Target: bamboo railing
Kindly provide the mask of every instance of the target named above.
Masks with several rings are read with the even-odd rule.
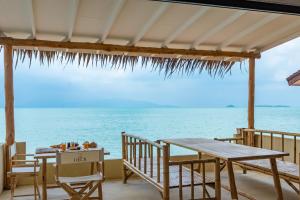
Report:
[[[123,169],[123,182],[126,183],[129,177],[135,174],[146,180],[157,188],[162,194],[164,200],[168,200],[169,198],[170,189],[175,188],[179,188],[179,199],[183,200],[183,188],[190,186],[190,195],[191,199],[195,199],[195,187],[200,185],[202,190],[202,198],[204,199],[211,198],[206,187],[209,181],[207,179],[205,175],[206,164],[211,163],[215,164],[215,179],[212,186],[215,188],[215,199],[221,199],[220,184],[220,167],[219,160],[215,159],[188,160],[178,161],[171,161],[170,156],[169,145],[160,143],[159,141],[155,142],[133,135],[122,132],[122,147]],[[182,175],[188,171],[189,173],[189,183],[187,186],[186,181],[187,176]],[[195,181],[195,179],[200,177],[200,172],[202,178],[201,183]],[[201,171],[197,170],[199,165],[201,165]],[[179,183],[174,185],[174,182]]]
[[[291,157],[291,161],[295,163],[297,163],[297,149],[298,151],[297,145],[298,147],[297,141],[299,142],[300,137],[300,133],[285,132],[279,131],[268,130],[256,129],[242,129],[242,135],[245,135],[250,133],[254,139],[253,142],[253,146],[261,148],[265,148],[273,150],[279,150],[283,152],[289,152]],[[282,160],[285,160],[285,157],[283,157]],[[278,140],[280,140],[279,145],[278,144]],[[276,145],[275,147],[275,142],[277,142]]]

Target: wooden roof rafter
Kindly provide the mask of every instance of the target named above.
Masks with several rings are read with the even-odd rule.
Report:
[[[99,40],[99,42],[103,43],[109,34],[110,31],[115,21],[119,14],[122,9],[122,7],[126,4],[126,0],[121,0],[123,1],[117,0],[119,1],[115,1],[114,4],[113,8],[111,12],[111,14],[107,21],[105,25],[105,29],[101,36]]]
[[[174,40],[183,32],[189,27],[197,20],[207,12],[209,11],[209,7],[201,7],[196,13],[191,16],[188,20],[179,27],[163,42],[162,47],[166,47]]]
[[[259,47],[259,45],[263,45],[266,42],[279,35],[283,34],[289,30],[300,27],[300,21],[295,21],[283,27],[280,28],[282,29],[275,30],[268,35],[268,37],[263,37],[258,40],[255,41],[251,44],[245,47],[242,51],[248,51],[255,47]],[[269,46],[267,46],[265,47],[260,49],[261,51],[265,50],[269,48]],[[289,37],[290,37],[290,35],[286,36]],[[299,35],[298,33],[297,37]]]
[[[30,17],[31,25],[31,39],[35,39],[36,37],[36,33],[35,16],[33,4],[33,0],[28,0],[28,8]]]
[[[228,39],[222,42],[223,43],[219,45],[217,49],[220,50],[230,45],[236,41],[252,33],[256,30],[273,21],[280,17],[280,15],[277,15],[273,14],[268,16],[267,16],[252,26],[250,26],[242,31],[237,35],[235,35],[235,37],[228,38]]]
[[[134,45],[139,41],[141,40],[144,35],[151,27],[159,18],[165,11],[169,6],[170,5],[166,3],[164,4],[163,4],[152,14],[150,18],[144,25],[140,30],[136,36],[134,38],[129,44],[130,45]]]
[[[79,5],[79,1],[81,0],[74,0],[70,1],[70,8],[71,8],[69,16],[69,26],[67,35],[65,40],[68,41],[70,41],[72,37],[75,25],[78,12]]]
[[[196,39],[193,43],[191,47],[193,48],[197,48],[197,46],[204,42],[206,39],[217,33],[226,27],[230,24],[239,19],[239,17],[240,17],[246,13],[247,12],[243,10],[239,10],[234,13],[222,22],[210,30],[208,31],[203,35]]]

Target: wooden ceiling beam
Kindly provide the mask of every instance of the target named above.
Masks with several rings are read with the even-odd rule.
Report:
[[[260,45],[262,45],[268,41],[270,41],[278,36],[288,32],[290,30],[295,28],[300,27],[300,20],[298,20],[279,28],[281,29],[274,30],[269,34],[262,38],[257,40],[250,45],[241,50],[244,51],[249,51],[253,49],[259,49]]]
[[[181,26],[177,27],[175,31],[169,36],[168,37],[164,42],[162,46],[164,47],[166,46],[174,40],[189,27],[194,23],[209,10],[209,7],[201,7],[200,9],[196,11],[196,13],[191,16],[188,20],[184,22]]]
[[[219,45],[217,49],[219,50],[223,49],[223,48],[228,46],[236,41],[237,41],[242,38],[254,32],[258,29],[280,17],[281,15],[276,14],[272,14],[265,17],[261,20],[245,29],[244,29],[233,37],[229,38],[226,40],[220,45]]]
[[[114,45],[98,43],[93,43],[71,42],[61,42],[41,40],[21,39],[15,39],[4,37],[0,37],[0,45],[11,45],[15,47],[31,47],[57,49],[89,50],[93,51],[97,51],[108,53],[126,53],[140,55],[145,55],[149,56],[153,54],[158,55],[165,55],[169,56],[173,55],[179,55],[185,57],[200,57],[205,56],[226,57],[249,58],[260,58],[260,53],[254,52],[242,52],[220,51],[201,50],[187,49],[180,49],[160,48],[142,47],[128,46]]]
[[[69,22],[70,26],[68,30],[68,34],[66,38],[66,41],[70,41],[72,37],[76,21],[78,12],[79,5],[79,1],[81,0],[70,0],[69,3],[70,3],[70,7]]]
[[[99,38],[99,42],[103,43],[104,41],[107,37],[112,27],[114,22],[117,18],[124,5],[126,4],[126,0],[115,0],[112,11],[111,11],[110,15],[107,20],[105,27],[100,39]]]
[[[142,38],[146,33],[159,18],[169,6],[169,4],[165,3],[166,4],[162,4],[151,16],[151,17],[144,25],[138,33],[134,38],[129,44],[131,45],[135,45],[136,43],[142,39]]]
[[[31,38],[34,39],[36,38],[36,29],[35,20],[35,16],[33,4],[33,0],[28,0],[28,8],[30,17],[31,25]]]
[[[221,22],[217,25],[211,29],[206,32],[205,33],[205,34],[201,36],[193,42],[193,43],[191,48],[197,48],[197,46],[204,42],[205,42],[206,38],[207,39],[213,35],[219,32],[226,27],[235,21],[240,17],[246,13],[248,11],[239,10],[241,11],[237,11],[222,22]]]

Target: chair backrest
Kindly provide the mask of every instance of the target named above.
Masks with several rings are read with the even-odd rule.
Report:
[[[9,155],[10,153],[10,158],[12,158],[17,154],[16,143],[13,143],[10,147],[9,152],[10,150]]]
[[[88,149],[90,150],[71,151],[61,152],[57,152],[56,158],[56,162],[58,165],[67,164],[86,163],[100,162],[104,160],[104,149]]]

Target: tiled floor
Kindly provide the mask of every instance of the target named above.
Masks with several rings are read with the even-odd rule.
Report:
[[[111,200],[157,200],[161,199],[159,192],[152,186],[144,181],[135,179],[130,179],[127,184],[122,184],[122,181],[118,180],[110,181],[106,181],[103,187],[104,195],[104,199]],[[244,176],[240,171],[236,173],[237,186],[239,190],[246,193],[259,200],[272,200],[276,199],[276,195],[273,186],[272,177],[250,172]],[[66,193],[61,189],[49,189],[48,192],[48,199],[59,200],[63,199],[67,199]],[[289,200],[298,199],[296,193],[282,180],[283,194],[284,192],[284,198]],[[20,194],[29,193],[33,190],[31,186],[17,187],[17,193]],[[178,190],[174,188],[171,192],[171,199],[178,200]],[[5,191],[0,197],[1,200],[9,199],[10,195],[10,191]],[[222,199],[230,199],[230,193],[223,189],[222,192]],[[190,199],[190,191],[187,187],[184,192],[185,198],[183,199]],[[222,184],[228,184],[226,173],[222,173]],[[15,198],[25,200],[33,199],[33,197],[26,197],[21,198]],[[202,193],[197,188],[196,192],[196,197],[200,197],[198,196]],[[246,198],[240,197],[241,200]],[[210,193],[213,193],[212,189]]]

